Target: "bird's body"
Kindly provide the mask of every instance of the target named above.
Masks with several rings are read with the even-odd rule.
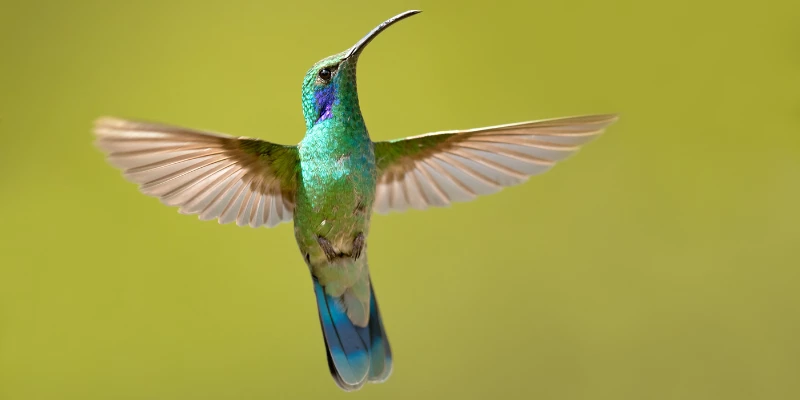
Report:
[[[377,171],[373,146],[360,115],[352,117],[346,126],[333,117],[312,127],[298,147],[300,164],[294,223],[297,243],[314,276],[325,289],[326,293],[337,298],[345,296],[351,305],[348,310],[361,313],[357,319],[358,325],[366,326],[369,303],[369,277],[364,249],[369,229],[369,225],[377,182]]]
[[[321,60],[308,71],[303,82],[303,109],[307,133],[297,146],[278,145],[263,140],[232,136],[160,124],[103,118],[96,122],[97,145],[108,154],[109,161],[125,171],[126,178],[140,184],[140,189],[187,214],[199,214],[201,219],[218,219],[220,223],[270,227],[293,219],[296,241],[312,277],[331,375],[343,390],[356,390],[366,382],[383,382],[392,372],[392,355],[369,274],[366,249],[372,212],[402,211],[408,208],[422,209],[468,200],[523,182],[530,176],[542,173],[598,135],[617,118],[610,114],[524,122],[462,131],[441,132],[384,142],[372,142],[359,107],[355,69],[361,51],[376,35],[395,22],[419,12],[411,10],[382,23],[350,49]]]
[[[295,214],[295,232],[301,252],[307,256],[315,276],[331,291],[340,293],[332,287],[347,286],[343,283],[337,283],[333,276],[343,272],[326,271],[329,264],[353,253],[357,239],[368,235],[371,210],[377,183],[377,168],[372,144],[364,131],[359,139],[340,137],[322,133],[317,136],[310,135],[299,145],[300,167]],[[319,237],[329,241],[334,253],[326,254],[324,249],[319,243]],[[347,280],[357,279],[356,270],[343,266],[334,270],[347,270]],[[334,261],[329,261],[330,255],[335,257]]]

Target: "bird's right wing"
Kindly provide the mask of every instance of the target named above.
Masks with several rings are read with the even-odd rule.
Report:
[[[557,162],[576,152],[581,146],[599,135],[617,119],[616,115],[590,115],[584,116],[532,121],[467,130],[439,132],[396,140],[375,143],[375,155],[378,168],[378,184],[373,208],[379,213],[404,210],[408,208],[424,209],[433,206],[446,206],[455,201],[469,201],[477,196],[496,192],[502,188],[523,182],[533,175],[540,174],[548,170]]]
[[[180,207],[180,212],[186,214],[198,214],[201,220],[218,219],[221,224],[235,221],[240,226],[249,225],[253,227],[266,226],[270,227],[292,219],[294,207],[297,176],[298,154],[296,146],[284,146],[256,139],[237,137],[148,122],[138,122],[106,117],[96,121],[94,131],[97,137],[96,144],[108,157],[110,163],[123,170],[127,179],[140,185],[140,190],[145,194],[159,198],[167,205]]]

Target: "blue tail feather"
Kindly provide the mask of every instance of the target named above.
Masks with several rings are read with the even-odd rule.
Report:
[[[354,390],[362,385],[368,372],[370,363],[368,348],[369,338],[368,328],[360,328],[353,325],[350,321],[340,303],[335,299],[324,292],[324,288],[314,279],[315,294],[317,298],[318,310],[329,358],[329,365],[334,367],[331,371],[340,386],[346,390]]]
[[[315,278],[314,285],[320,319],[325,341],[329,368],[334,379],[338,386],[347,391],[357,390],[366,382],[383,382],[391,372],[391,352],[381,319],[373,290],[371,294],[370,309],[370,321],[367,327],[358,327],[352,324],[339,300],[326,294],[323,288]]]
[[[371,339],[371,361],[369,373],[369,381],[375,383],[383,382],[389,377],[392,371],[392,355],[390,345],[382,321],[382,319],[374,291],[374,287],[370,281],[371,298],[370,305],[370,322],[368,326],[370,331]]]

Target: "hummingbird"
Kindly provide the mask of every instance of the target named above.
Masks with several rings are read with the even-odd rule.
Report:
[[[383,383],[392,373],[392,353],[368,269],[367,246],[372,212],[385,213],[445,206],[495,192],[546,171],[599,135],[618,118],[615,114],[593,115],[537,120],[465,130],[442,131],[388,141],[372,142],[359,106],[356,73],[359,57],[368,44],[388,27],[421,11],[409,10],[384,21],[347,50],[317,61],[305,75],[302,86],[302,104],[307,133],[297,145],[284,145],[262,140],[151,122],[104,117],[95,121],[96,146],[146,195],[156,197],[169,206],[178,207],[181,214],[198,214],[200,219],[253,227],[271,227],[293,220],[296,242],[311,276],[330,372],[336,384],[345,391],[359,390],[366,382]]]

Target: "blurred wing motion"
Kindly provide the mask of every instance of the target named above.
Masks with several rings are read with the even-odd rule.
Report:
[[[180,206],[180,212],[186,214],[198,214],[203,221],[218,218],[222,225],[234,221],[241,226],[248,224],[253,227],[266,226],[270,227],[292,219],[294,204],[298,155],[296,147],[279,145],[256,139],[230,136],[153,123],[128,121],[114,118],[101,118],[95,122],[96,145],[107,154],[110,163],[123,170],[127,179],[140,185],[140,190],[148,195],[160,198],[163,203],[172,206]]]
[[[423,209],[432,206],[446,206],[453,202],[471,200],[477,196],[497,192],[503,187],[514,185],[524,182],[528,177],[546,172],[557,162],[576,152],[580,146],[600,135],[608,125],[616,121],[617,115],[593,115],[534,121],[480,128],[470,130],[438,132],[398,140],[375,143],[375,154],[379,171],[379,177],[374,208],[376,212],[403,211],[409,207]]]

